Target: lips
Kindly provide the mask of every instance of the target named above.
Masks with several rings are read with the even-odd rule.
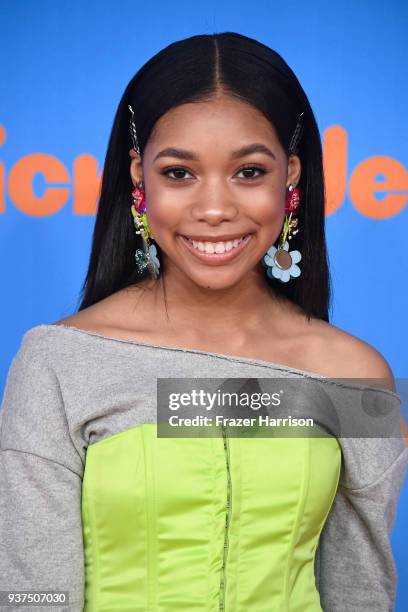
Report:
[[[237,247],[232,248],[232,249],[223,253],[209,253],[201,251],[195,248],[187,237],[180,235],[180,240],[186,249],[191,253],[200,261],[209,264],[217,265],[231,261],[240,255],[252,238],[253,234],[246,234]],[[215,240],[199,240],[199,242],[211,242],[215,245]],[[232,240],[223,241],[219,239],[219,242],[227,242]],[[241,238],[239,237],[235,239]]]

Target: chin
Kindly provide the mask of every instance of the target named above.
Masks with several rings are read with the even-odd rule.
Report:
[[[242,276],[230,275],[223,273],[217,274],[214,269],[207,274],[188,275],[191,281],[192,282],[204,289],[216,291],[217,290],[223,290],[228,289],[244,281],[245,275]]]

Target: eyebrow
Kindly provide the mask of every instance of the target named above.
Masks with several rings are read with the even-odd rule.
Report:
[[[252,143],[254,144],[247,145],[233,151],[231,155],[231,159],[237,159],[241,157],[255,153],[262,153],[271,157],[276,160],[275,154],[266,146],[260,143]],[[172,157],[180,159],[186,159],[195,161],[199,161],[199,157],[193,152],[183,149],[168,147],[159,152],[155,157],[153,162],[162,157]]]

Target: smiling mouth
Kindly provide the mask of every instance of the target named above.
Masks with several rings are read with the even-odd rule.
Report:
[[[240,254],[245,248],[248,243],[254,234],[244,234],[242,237],[224,241],[214,241],[194,240],[186,236],[180,235],[181,240],[188,250],[195,255],[198,259],[207,263],[223,263],[231,260]]]
[[[201,252],[210,253],[208,254],[217,253],[221,254],[227,252],[228,252],[238,247],[241,242],[249,235],[245,234],[240,237],[228,240],[222,240],[218,241],[212,240],[195,240],[187,236],[182,236],[190,242],[195,249]]]

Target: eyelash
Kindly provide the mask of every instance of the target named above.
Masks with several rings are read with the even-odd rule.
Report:
[[[254,165],[248,165],[241,168],[237,173],[247,170],[256,170],[260,172],[260,175],[249,177],[245,177],[250,181],[255,179],[266,174],[266,170],[258,166]],[[168,168],[162,171],[161,174],[169,178],[174,181],[182,181],[187,179],[179,178],[174,178],[169,176],[169,173],[173,171],[179,171],[190,172],[185,168],[180,166]]]

